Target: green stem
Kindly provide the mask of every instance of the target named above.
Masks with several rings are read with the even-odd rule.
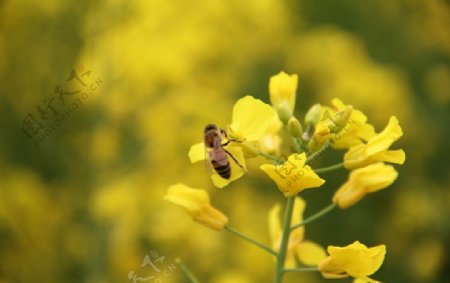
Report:
[[[331,211],[335,208],[336,208],[336,204],[334,203],[332,203],[318,212],[299,223],[291,227],[291,231],[292,231],[305,225],[312,222],[325,215]]]
[[[285,210],[281,242],[279,252],[277,259],[276,268],[274,276],[274,283],[281,283],[282,281],[284,267],[287,251],[289,240],[290,233],[291,229],[290,228],[293,211],[294,205],[295,196],[288,198]]]
[[[267,246],[247,236],[228,226],[225,226],[225,230],[247,241],[259,247],[276,256],[277,256],[277,253],[273,250]]]
[[[344,163],[343,162],[330,166],[322,168],[315,169],[313,170],[317,173],[322,173],[335,170],[339,169],[343,167],[344,167]]]
[[[280,162],[279,158],[276,157],[266,153],[262,152],[258,152],[259,155],[271,160],[276,162],[278,165]]]
[[[199,283],[199,282],[186,265],[179,259],[177,259],[176,262],[180,267],[183,272],[189,280],[192,283]]]
[[[319,271],[318,267],[301,267],[299,268],[285,269],[282,271],[286,273],[289,272],[306,272],[315,271]]]

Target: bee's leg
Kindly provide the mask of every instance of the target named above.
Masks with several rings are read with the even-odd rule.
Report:
[[[242,140],[231,138],[228,137],[226,130],[222,129],[220,129],[221,133],[221,135],[227,139],[227,140],[228,141],[221,145],[223,146],[227,146],[230,142],[236,142],[240,143],[244,141],[245,140]]]
[[[225,130],[221,128],[220,129],[221,135],[226,138],[228,138],[228,136],[226,130]]]
[[[228,138],[227,142],[223,143],[222,146],[227,146],[230,142],[234,142],[241,143],[245,141],[246,140],[241,140],[230,138]]]
[[[246,172],[249,172],[246,170],[247,169],[243,167],[242,164],[240,164],[238,160],[228,151],[225,148],[224,150],[233,160],[238,166]]]

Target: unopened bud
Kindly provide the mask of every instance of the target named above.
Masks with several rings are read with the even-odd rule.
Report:
[[[294,111],[296,98],[296,93],[298,85],[298,76],[295,74],[290,75],[284,72],[281,72],[271,77],[269,83],[269,91],[271,104],[277,109],[281,104],[290,111],[286,112],[290,114],[286,120],[281,119],[286,123],[291,116]],[[282,113],[284,116],[280,115],[280,118],[285,117],[287,113]]]
[[[289,133],[292,137],[299,138],[297,139],[301,138],[303,132],[302,127],[299,121],[293,115],[289,120],[287,124],[287,129]]]
[[[281,103],[283,104],[278,104],[275,108],[278,114],[279,118],[282,122],[286,124],[293,114],[291,110],[289,108],[287,104]]]
[[[316,124],[319,120],[321,118],[322,112],[322,106],[319,104],[315,104],[310,108],[305,116],[305,123],[308,124]]]
[[[349,120],[352,113],[353,107],[354,106],[348,105],[342,110],[338,112],[330,118],[330,123],[329,121],[328,126],[329,128],[332,133],[337,133],[343,129],[345,127]]]

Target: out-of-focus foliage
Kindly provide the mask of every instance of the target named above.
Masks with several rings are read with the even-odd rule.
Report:
[[[214,188],[202,165],[190,165],[187,154],[190,145],[200,140],[204,124],[213,122],[224,127],[231,117],[231,108],[237,98],[250,94],[268,102],[267,78],[281,70],[299,74],[299,95],[296,105],[300,112],[309,108],[313,102],[327,103],[335,96],[365,112],[379,130],[393,113],[401,120],[405,135],[400,142],[408,157],[397,181],[390,189],[367,198],[355,206],[307,227],[307,237],[323,245],[346,245],[357,239],[372,246],[383,243],[387,246],[386,261],[376,277],[385,282],[443,282],[449,280],[450,184],[449,122],[450,88],[450,13],[448,1],[432,0],[359,1],[355,0],[321,1],[60,1],[0,0],[0,282],[126,282],[131,271],[142,276],[159,275],[164,283],[185,281],[181,270],[169,268],[179,256],[204,282],[221,283],[270,282],[273,262],[265,253],[224,233],[218,233],[192,223],[183,213],[162,200],[165,190],[175,179],[195,187],[210,188],[210,194],[216,206],[226,213],[232,225],[268,244],[266,214],[272,205],[283,198],[270,181],[255,166],[249,165],[250,174],[222,190]],[[55,86],[64,84],[73,68],[89,70],[103,82],[97,91],[79,105],[77,109],[37,147],[22,131],[24,119],[29,113],[39,114],[37,107],[55,95]],[[326,205],[337,188],[347,177],[337,172],[324,189],[303,193],[307,203],[306,216]],[[285,282],[325,282],[318,274],[287,274]],[[160,273],[148,266],[140,267],[147,255],[154,256],[156,251],[165,259],[159,263]],[[320,160],[317,166],[335,163],[340,156]]]

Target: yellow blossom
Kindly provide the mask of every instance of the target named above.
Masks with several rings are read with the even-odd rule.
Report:
[[[269,105],[251,96],[245,96],[237,101],[233,108],[232,121],[228,128],[227,134],[231,138],[242,142],[231,142],[224,148],[245,168],[246,163],[244,157],[255,157],[254,153],[264,146],[259,143],[268,141],[265,139],[271,139],[275,143],[277,142],[276,133],[281,128],[281,124],[274,109]],[[231,175],[229,179],[225,179],[219,176],[211,166],[208,160],[206,160],[207,165],[210,169],[212,181],[216,187],[223,188],[231,182],[239,178],[244,174],[244,170],[238,166],[232,158],[229,158],[231,169]],[[188,155],[192,163],[194,163],[205,159],[207,155],[206,149],[202,141],[191,146]],[[273,144],[275,150],[276,144]],[[222,142],[225,143],[226,139]]]
[[[320,246],[312,241],[304,240],[304,227],[302,227],[292,231],[289,238],[286,257],[286,267],[291,268],[296,266],[296,258],[305,265],[312,266],[317,266],[326,256],[324,249]],[[273,248],[277,253],[280,247],[282,234],[280,218],[280,212],[281,208],[280,204],[276,204],[271,209],[268,216],[269,230]],[[291,222],[291,226],[300,223],[303,219],[303,214],[306,204],[302,198],[296,196],[294,204],[293,213]]]
[[[345,183],[338,189],[333,198],[333,202],[337,204],[341,208],[348,208],[363,198],[367,194],[372,193],[385,188],[392,184],[398,175],[397,171],[392,166],[379,162],[366,167],[357,169],[352,171],[347,182]]]
[[[280,119],[286,122],[293,114],[295,106],[297,86],[298,86],[298,78],[297,74],[289,75],[283,71],[278,74],[271,77],[269,83],[269,89],[270,99],[273,106],[277,111],[279,115]]]
[[[318,176],[308,165],[305,165],[306,161],[306,157],[305,152],[301,154],[294,154],[290,155],[285,163],[280,165],[264,164],[259,167],[273,180],[274,180],[281,192],[287,197],[294,196],[304,189],[318,187],[322,185],[325,181]]]
[[[228,219],[226,215],[210,205],[209,197],[206,191],[201,189],[194,189],[182,184],[177,184],[170,187],[164,199],[169,201],[182,207],[193,217],[193,220],[205,226],[215,230],[222,230],[228,223]]]
[[[324,277],[331,279],[344,278],[350,276],[356,279],[355,282],[369,282],[373,283],[378,282],[368,277],[377,271],[383,263],[386,252],[386,245],[381,245],[369,248],[357,241],[345,247],[328,246],[327,250],[329,254],[319,265],[319,269]]]
[[[388,124],[384,130],[370,139],[366,144],[362,143],[349,149],[347,153],[344,156],[344,164],[346,168],[351,169],[365,166],[372,163],[379,162],[387,162],[399,164],[403,164],[405,160],[405,154],[403,150],[388,150],[391,145],[403,135],[402,130],[396,117],[392,116],[390,119]]]

